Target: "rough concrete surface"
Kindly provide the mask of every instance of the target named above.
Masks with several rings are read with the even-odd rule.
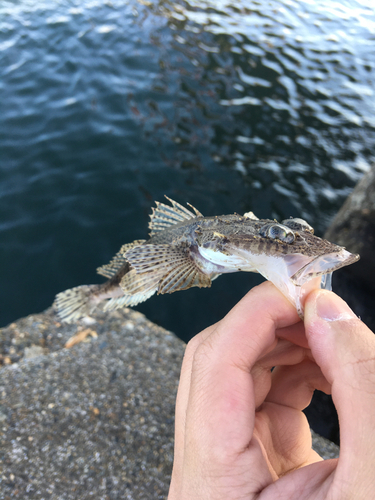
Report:
[[[51,309],[44,313],[28,316],[0,330],[0,352],[3,365],[0,369],[0,500],[17,499],[82,500],[93,498],[98,500],[117,499],[160,499],[167,497],[173,457],[174,405],[184,345],[176,336],[149,322],[142,314],[128,309],[105,314],[99,312],[93,316],[97,321],[90,325],[61,325]],[[313,435],[314,448],[326,458],[338,456],[338,448],[326,440]],[[87,339],[68,349],[63,347],[68,339],[80,330]]]
[[[165,497],[168,487],[173,456],[173,420],[175,396],[184,346],[174,335],[152,324],[140,313],[128,311],[95,316],[99,320],[88,328],[99,335],[86,343],[80,343],[70,349],[62,348],[66,341],[77,330],[77,326],[62,326],[56,321],[52,311],[27,317],[2,330],[0,334],[5,361],[13,346],[18,356],[30,355],[33,349],[36,356],[22,359],[17,363],[4,365],[0,372],[0,434],[1,472],[0,495],[1,499],[114,499],[156,499]]]

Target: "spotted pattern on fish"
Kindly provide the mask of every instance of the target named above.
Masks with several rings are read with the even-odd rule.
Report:
[[[214,279],[225,273],[241,271],[258,272],[275,284],[296,307],[302,317],[301,299],[308,289],[306,283],[323,275],[322,284],[331,283],[324,277],[341,267],[357,262],[359,257],[328,241],[315,236],[313,228],[304,220],[295,218],[285,219],[280,223],[275,220],[258,218],[251,212],[241,215],[235,213],[228,215],[205,217],[190,204],[188,209],[168,197],[169,205],[158,202],[152,210],[149,226],[150,232],[148,240],[136,240],[131,243],[123,245],[111,261],[96,270],[108,280],[100,285],[85,285],[62,292],[56,296],[55,305],[58,314],[63,321],[73,322],[90,313],[96,306],[103,305],[105,310],[134,306],[156,294],[171,293],[193,287],[209,287]]]

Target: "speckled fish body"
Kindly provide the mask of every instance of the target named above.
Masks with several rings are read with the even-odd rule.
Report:
[[[241,271],[258,272],[275,284],[280,290],[296,307],[299,314],[303,315],[302,304],[304,295],[314,288],[322,287],[330,288],[330,277],[333,271],[358,260],[360,256],[352,254],[343,248],[314,235],[311,226],[301,219],[288,219],[279,224],[276,220],[259,219],[251,212],[244,215],[237,214],[209,217],[205,217],[193,207],[194,213],[170,199],[171,206],[157,202],[149,224],[151,231],[149,240],[138,240],[123,246],[110,263],[98,269],[98,273],[107,277],[108,281],[102,284],[77,287],[57,295],[56,304],[59,315],[64,321],[73,321],[90,312],[95,305],[105,301],[105,309],[135,305],[146,300],[155,293],[170,293],[195,286],[207,287],[221,274]]]

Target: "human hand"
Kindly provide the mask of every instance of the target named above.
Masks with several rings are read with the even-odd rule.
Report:
[[[294,308],[271,283],[267,282],[250,291],[221,321],[200,333],[188,344],[183,362],[176,406],[175,454],[169,500],[291,500],[324,499],[337,500],[375,498],[375,337],[341,299],[331,292],[313,291],[306,299],[304,324],[300,321]],[[340,420],[341,451],[339,459],[323,461],[312,449],[309,425],[302,411],[310,402],[314,388],[332,394]]]

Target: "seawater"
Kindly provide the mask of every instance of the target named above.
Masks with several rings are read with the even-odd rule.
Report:
[[[123,243],[147,237],[148,215],[155,200],[162,201],[165,194],[181,203],[190,202],[205,215],[252,211],[260,217],[283,219],[292,215],[304,218],[321,234],[359,178],[367,171],[374,159],[375,121],[375,16],[373,0],[351,0],[185,1],[1,0],[0,13],[0,325],[49,307],[56,293],[76,285],[101,282],[94,269],[110,260]],[[187,339],[222,316],[261,278],[246,273],[223,276],[213,283],[212,289],[196,289],[153,298],[139,307],[149,318]]]

